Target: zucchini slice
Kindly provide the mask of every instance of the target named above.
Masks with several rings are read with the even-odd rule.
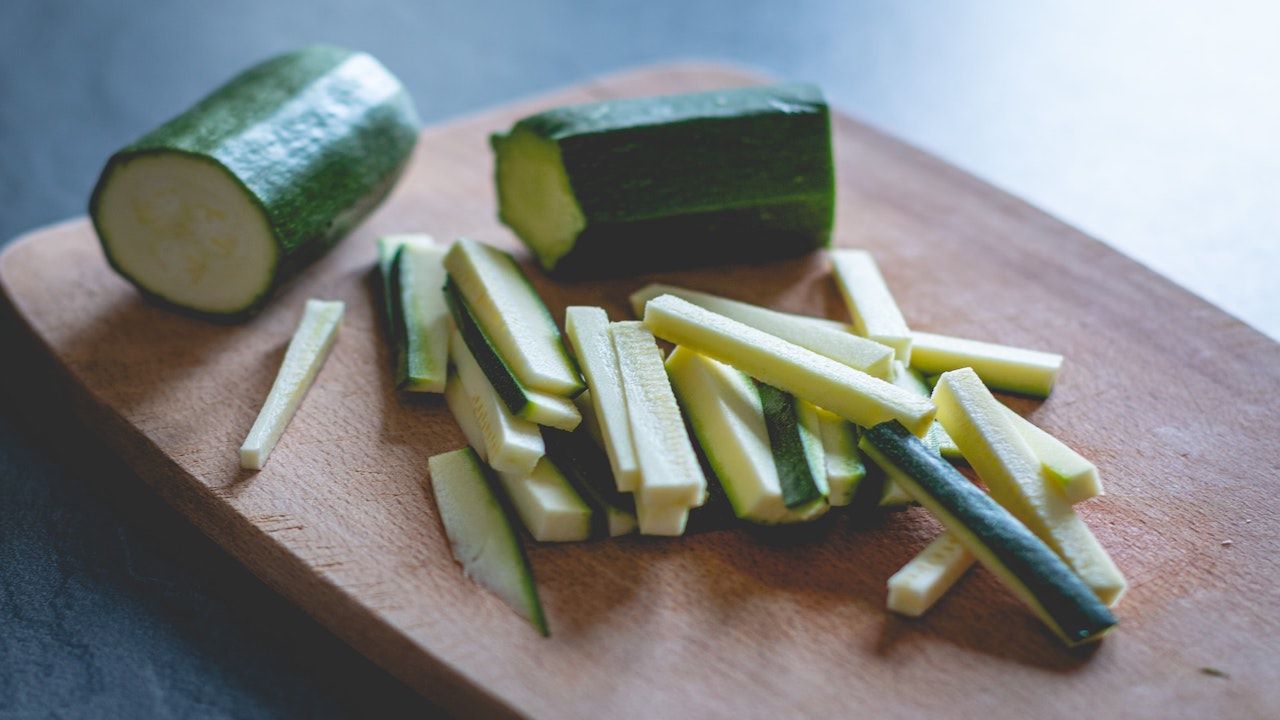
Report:
[[[810,477],[793,480],[804,492],[810,487],[817,490],[808,446],[818,443],[798,426],[796,413],[774,419],[779,434],[795,440],[790,445],[774,444],[760,393],[755,382],[741,372],[683,347],[677,347],[666,360],[666,368],[680,405],[709,464],[738,519],[761,524],[779,524],[805,521],[823,514],[827,508],[826,500],[819,494],[802,503],[789,507],[784,496],[782,475],[785,470],[793,470],[795,474],[809,473]]]
[[[819,453],[821,449],[820,432],[813,432],[814,428],[805,424],[801,418],[802,410],[796,405],[803,402],[772,386],[753,380],[762,410],[784,505],[789,509],[806,508],[825,500],[825,470]]]
[[[881,379],[891,380],[894,349],[851,333],[849,327],[835,322],[817,323],[796,321],[797,316],[709,294],[661,284],[650,284],[630,296],[630,302],[636,317],[643,317],[645,304],[651,299],[666,294],[674,295],[693,304],[773,335]]]
[[[147,296],[196,315],[238,319],[258,310],[278,285],[322,255],[379,204],[401,174],[417,138],[419,121],[412,102],[399,81],[371,56],[333,47],[315,46],[272,58],[238,75],[186,111],[110,157],[93,191],[89,210],[109,264]]]
[[[821,407],[863,427],[890,419],[897,419],[914,432],[925,433],[935,412],[931,401],[782,339],[669,295],[664,295],[646,303],[644,324],[659,337],[735,367],[753,377]]]
[[[548,455],[559,467],[567,480],[594,512],[596,533],[611,536],[618,536],[633,532],[637,526],[634,502],[631,494],[617,491],[607,456],[584,429],[570,432],[548,428],[542,431]]]
[[[918,331],[912,333],[914,349],[910,365],[926,374],[936,374],[967,367],[972,368],[988,387],[993,389],[1037,397],[1048,397],[1064,362],[1063,355]]]
[[[575,306],[566,309],[566,335],[574,351],[589,389],[580,396],[589,395],[591,408],[597,421],[596,427],[602,438],[618,491],[634,492],[640,473],[631,437],[631,432],[619,373],[617,356],[608,330],[609,320],[603,308]]]
[[[861,482],[865,477],[867,470],[857,446],[858,442],[858,430],[857,426],[825,410],[815,408],[819,423],[828,489],[827,500],[832,507],[843,507],[851,503]]]
[[[647,505],[642,499],[636,498],[636,514],[640,534],[654,536],[680,536],[684,534],[690,514],[690,507],[685,505]]]
[[[467,393],[456,371],[451,368],[449,373],[444,394],[446,404],[468,444],[476,453],[482,462],[488,463],[487,451],[484,437],[470,397]]]
[[[586,388],[574,361],[565,348],[559,330],[546,306],[513,258],[502,250],[461,237],[454,244],[445,258],[445,267],[462,298],[472,310],[478,325],[491,340],[496,351],[521,384],[532,390],[572,398]]]
[[[636,500],[651,510],[666,506],[681,505],[687,507],[702,505],[706,495],[706,482],[681,416],[654,336],[639,322],[611,323],[609,330],[617,355],[633,442],[641,474]],[[640,532],[648,534],[642,513],[640,520]]]
[[[623,99],[557,108],[521,120],[507,133],[492,136],[500,217],[537,256],[544,269],[575,275],[633,274],[641,269],[764,260],[798,255],[828,244],[834,213],[834,181],[828,108],[818,88],[806,85],[780,85],[636,99]]]
[[[952,533],[944,532],[892,576],[887,583],[888,591],[887,606],[889,610],[912,617],[919,617],[929,610],[964,574],[974,561],[974,557]]]
[[[1001,406],[1020,434],[1039,459],[1047,475],[1057,483],[1069,503],[1074,504],[1104,494],[1104,490],[1096,466],[1057,438],[1002,404]]]
[[[934,398],[939,408],[938,417],[995,499],[1059,554],[1104,603],[1114,606],[1126,589],[1126,581],[1112,559],[1079,517],[1058,487],[1047,477],[1040,460],[1022,437],[1009,417],[972,369],[964,369],[944,373],[934,389]]]
[[[549,632],[530,565],[513,523],[511,513],[502,494],[472,449],[464,448],[428,458],[430,484],[453,556],[461,565],[465,575],[495,594],[520,615],[526,619],[545,637]]]
[[[1054,551],[1009,512],[896,422],[887,422],[864,431],[860,447],[941,522],[943,526],[1041,618],[1066,644],[1072,646],[1098,640],[1117,623],[1112,613]]]
[[[389,330],[395,347],[397,387],[408,391],[442,393],[447,377],[450,322],[449,311],[441,291],[446,275],[441,262],[447,250],[425,235],[399,235],[378,238],[379,264],[382,275]]]
[[[563,471],[549,457],[542,457],[530,473],[496,473],[522,523],[533,539],[540,542],[571,542],[587,540],[592,535],[596,514],[566,477]]]
[[[251,429],[239,450],[241,468],[256,470],[263,468],[271,452],[295,413],[327,357],[336,336],[345,308],[343,302],[309,299],[298,327],[291,339],[272,387]]]
[[[571,399],[529,389],[520,380],[498,353],[489,336],[478,322],[473,309],[461,295],[450,276],[445,282],[443,295],[460,335],[494,389],[510,411],[519,417],[541,425],[572,430],[581,422],[581,414]]]
[[[867,251],[841,249],[830,252],[833,273],[838,287],[844,299],[856,332],[860,335],[893,348],[897,360],[909,364],[913,353],[913,337],[873,257]]]
[[[483,438],[484,453],[490,466],[500,472],[530,473],[545,452],[545,447],[537,425],[512,414],[498,396],[455,328],[450,337],[450,357],[473,408],[473,412]]]

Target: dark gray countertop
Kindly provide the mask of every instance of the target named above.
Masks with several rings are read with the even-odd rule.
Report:
[[[717,58],[823,84],[834,103],[1034,202],[1138,258],[1267,332],[1280,337],[1280,290],[1271,278],[1280,254],[1280,56],[1273,34],[1280,18],[1273,6],[1185,2],[1154,4],[969,2],[946,3],[762,2],[465,2],[178,2],[7,0],[0,16],[0,243],[36,226],[81,213],[101,163],[112,150],[185,106],[248,63],[309,42],[324,41],[372,51],[407,83],[426,122],[435,122],[614,69],[677,58]],[[161,503],[71,420],[41,361],[20,344],[11,318],[0,321],[0,625],[0,717],[319,717],[423,715],[431,708],[270,591]]]

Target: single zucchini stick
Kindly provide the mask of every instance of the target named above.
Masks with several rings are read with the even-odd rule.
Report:
[[[241,468],[259,470],[264,467],[269,455],[292,418],[326,359],[336,336],[345,308],[343,302],[309,299],[306,304],[302,319],[289,344],[273,385],[249,433],[239,451]]]
[[[795,397],[769,385],[753,380],[762,409],[779,481],[783,503],[788,509],[803,508],[825,501],[826,488],[825,471],[821,454],[821,437],[815,414],[806,418]],[[811,421],[806,427],[805,419]]]
[[[916,331],[912,333],[913,347],[911,366],[928,375],[968,367],[973,369],[986,385],[993,389],[1038,397],[1049,396],[1065,358],[1058,354]]]
[[[496,473],[522,523],[533,539],[540,542],[571,542],[587,540],[592,535],[596,514],[565,476],[562,470],[547,457],[542,457],[531,473]]]
[[[1117,623],[1113,615],[1092,591],[1052,549],[1009,512],[896,422],[887,422],[864,431],[860,447],[941,522],[943,526],[1042,619],[1069,646],[1098,640]]]
[[[491,340],[497,353],[524,386],[532,390],[565,397],[574,397],[586,387],[575,363],[564,346],[559,330],[547,308],[514,259],[502,250],[462,237],[454,244],[445,259],[445,267],[460,293],[472,310],[479,325]]]
[[[893,384],[918,396],[927,398],[931,396],[930,390],[921,375],[899,360],[893,360]],[[926,446],[940,453],[945,445],[955,446],[940,424],[934,419],[922,439]],[[886,481],[880,505],[884,507],[895,507],[910,504],[914,501],[906,492],[896,486],[890,481]]]
[[[451,276],[445,282],[443,295],[461,337],[495,391],[509,410],[517,416],[538,424],[571,430],[581,422],[581,415],[571,399],[533,390],[525,386],[498,353],[490,337],[479,323],[473,309],[461,295]]]
[[[629,534],[637,529],[634,501],[630,493],[624,493],[617,490],[606,455],[584,429],[569,432],[548,428],[543,430],[548,456],[554,460],[567,480],[593,511],[595,520],[593,527],[596,534],[614,536]]]
[[[1114,605],[1126,590],[1126,580],[1108,554],[1074,511],[1059,487],[1047,477],[1040,460],[1018,431],[1010,418],[973,370],[965,368],[943,374],[934,390],[934,397],[939,409],[938,417],[995,499],[1058,553],[1105,604]]]
[[[645,304],[651,299],[666,294],[674,295],[693,304],[778,337],[878,378],[888,380],[892,378],[893,349],[849,332],[849,327],[832,321],[820,323],[796,321],[797,316],[709,294],[661,284],[651,284],[631,295],[630,302],[637,317],[643,317]]]
[[[564,275],[607,275],[668,267],[765,260],[793,256],[827,245],[834,215],[834,181],[828,108],[818,88],[806,85],[776,85],[657,97],[626,99],[555,108],[520,120],[508,133],[492,136],[499,215],[537,256],[544,269]]]
[[[866,251],[841,249],[830,252],[833,272],[837,285],[844,299],[856,332],[860,335],[893,348],[897,360],[910,363],[913,352],[913,337],[873,257]]]
[[[529,562],[515,528],[511,512],[500,489],[472,449],[464,448],[428,458],[430,484],[453,556],[463,568],[464,574],[494,594],[533,625],[542,636],[550,635]]]
[[[371,56],[335,47],[313,46],[267,60],[245,71],[179,115],[110,157],[91,196],[89,211],[110,265],[149,297],[190,314],[238,320],[261,308],[275,288],[326,252],[380,203],[404,169],[420,129],[413,103],[398,80]]]
[[[644,323],[655,335],[675,344],[684,346],[735,367],[754,378],[790,393],[864,427],[890,419],[897,419],[914,432],[925,433],[933,419],[935,410],[931,401],[782,339],[694,305],[674,296],[666,295],[649,301],[646,306]]]
[[[609,333],[607,313],[601,308],[577,306],[566,308],[566,335],[574,351],[589,389],[590,406],[597,421],[597,431],[601,435],[618,491],[633,492],[639,480],[640,470],[631,438],[631,431],[619,373],[617,356]]]
[[[593,511],[564,476],[557,466],[544,456],[530,473],[496,473],[526,529],[535,540],[542,542],[564,542],[585,540],[590,536],[594,522]],[[445,390],[446,401],[469,444],[483,463],[487,461],[483,436],[471,402],[456,373],[450,373]]]
[[[1104,494],[1104,490],[1096,466],[1067,445],[1003,404],[1001,406],[1022,437],[1040,460],[1047,475],[1057,482],[1068,502],[1074,504]]]
[[[775,408],[777,433],[793,442],[773,443],[759,387],[747,375],[684,347],[677,347],[666,360],[666,368],[679,403],[707,460],[737,517],[745,521],[768,525],[806,521],[822,515],[827,509],[827,503],[818,490],[809,445],[821,445],[799,426],[797,413],[793,409],[788,416]],[[810,477],[791,478],[802,494],[814,494],[804,502],[788,506],[783,489],[784,472]],[[825,469],[818,463],[816,474],[823,475]]]
[[[634,446],[641,471],[641,480],[635,498],[651,511],[661,507],[680,505],[687,507],[702,505],[706,495],[706,481],[694,451],[664,368],[661,353],[652,335],[638,322],[611,323],[609,331],[617,354]],[[642,512],[640,519],[640,532],[649,534]]]
[[[641,534],[655,536],[665,536],[676,537],[684,534],[690,513],[690,507],[685,505],[648,505],[640,498],[636,498],[636,510],[638,525]]]
[[[537,425],[513,415],[501,400],[455,328],[450,339],[450,357],[471,403],[476,420],[482,434],[487,461],[491,467],[500,472],[530,473],[545,452],[545,447]]]
[[[825,410],[815,408],[819,420],[828,490],[827,499],[832,507],[842,507],[851,504],[859,484],[866,476],[866,468],[858,448],[858,430],[857,426]]]
[[[382,275],[389,330],[394,344],[396,381],[399,388],[415,392],[443,393],[447,377],[448,357],[448,342],[451,323],[444,297],[440,291],[446,276],[442,263],[447,248],[436,245],[428,235],[397,235],[378,238],[379,265]]]
[[[956,537],[947,531],[940,535],[888,580],[888,593],[887,606],[889,610],[912,617],[919,617],[929,610],[963,575],[973,563],[974,557]]]

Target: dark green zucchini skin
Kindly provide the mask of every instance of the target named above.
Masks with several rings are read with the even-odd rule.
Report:
[[[753,380],[759,397],[777,471],[784,505],[792,509],[819,499],[822,495],[814,480],[800,432],[795,397],[768,384]]]
[[[897,481],[912,483],[967,529],[1035,598],[1057,626],[1056,630],[1068,644],[1074,645],[1097,638],[1117,624],[1115,617],[1093,592],[1051,549],[1005,509],[897,422],[889,421],[866,430],[863,439],[885,460],[898,469],[905,478]]]
[[[794,84],[734,89],[652,98],[616,100],[554,109],[520,120],[516,126],[556,142],[574,194],[587,223],[571,251],[546,270],[562,276],[607,276],[638,271],[734,262],[755,262],[795,256],[829,244],[834,212],[834,181],[829,110],[820,90],[810,85]],[[495,150],[505,136],[494,136]]]
[[[584,428],[568,431],[547,427],[541,427],[547,456],[561,471],[566,479],[592,509],[592,536],[599,537],[608,537],[608,510],[613,509],[635,514],[633,495],[615,490],[613,473],[607,457]]]
[[[113,169],[137,157],[153,153],[179,153],[206,160],[227,172],[266,213],[280,252],[273,284],[242,311],[214,317],[234,321],[255,313],[279,285],[325,253],[382,202],[406,166],[417,139],[421,124],[412,100],[399,81],[370,55],[332,46],[312,46],[267,60],[241,73],[179,115],[110,156],[91,197],[89,212],[101,237],[102,229],[97,223],[99,197]],[[210,315],[171,304],[139,286],[143,293],[177,310],[204,316]],[[107,253],[110,264],[133,282]]]

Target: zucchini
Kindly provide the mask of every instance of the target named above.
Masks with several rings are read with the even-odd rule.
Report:
[[[967,367],[972,368],[988,387],[993,389],[1036,397],[1048,397],[1065,360],[1058,354],[916,331],[912,333],[914,349],[910,365],[926,374],[936,374]]]
[[[857,426],[827,411],[816,408],[824,454],[824,463],[828,488],[827,499],[832,507],[842,507],[851,504],[861,481],[865,478],[867,471],[857,447],[858,439],[858,430]]]
[[[489,336],[479,323],[471,306],[459,293],[450,276],[445,282],[443,295],[460,336],[491,385],[509,410],[517,416],[538,424],[571,430],[581,422],[581,415],[571,399],[529,389],[524,385],[498,353]]]
[[[465,575],[495,594],[546,637],[549,633],[530,564],[513,524],[511,512],[502,493],[473,450],[465,448],[430,457],[428,463],[432,493],[454,557],[461,565]]]
[[[251,429],[239,450],[241,468],[259,470],[264,467],[269,455],[286,428],[326,359],[336,336],[345,308],[343,302],[309,299],[306,304],[302,319],[290,342],[272,387]]]
[[[888,592],[887,603],[888,610],[912,617],[919,617],[929,610],[964,574],[973,563],[974,557],[952,533],[944,532],[892,576],[887,583]]]
[[[997,401],[971,368],[944,373],[934,389],[934,398],[939,410],[938,417],[995,499],[1058,553],[1104,603],[1114,606],[1126,589],[1126,581],[1114,562],[1043,470],[1041,462]]]
[[[909,364],[913,351],[913,337],[873,257],[867,251],[842,249],[830,251],[834,278],[845,302],[856,332],[860,335],[893,348],[897,360]]]
[[[828,108],[818,88],[806,85],[780,85],[636,99],[623,99],[557,108],[519,120],[508,133],[492,135],[500,219],[520,237],[547,270],[567,275],[604,275],[683,266],[775,259],[797,255],[828,245],[834,213],[834,181]]]
[[[816,503],[825,502],[825,480],[825,469],[822,465],[820,431],[816,433],[803,422],[797,400],[793,396],[760,381],[752,381],[759,398],[779,481],[783,503],[788,509],[807,508]]]
[[[860,447],[940,521],[949,532],[1041,618],[1069,646],[1098,640],[1117,623],[1109,609],[1054,551],[1009,512],[896,422],[887,422],[864,431]]]
[[[496,473],[504,489],[522,523],[533,539],[540,542],[571,542],[587,540],[592,534],[597,514],[569,481],[560,467],[547,457],[542,457],[530,473]]]
[[[687,432],[664,367],[661,353],[653,336],[639,322],[619,322],[610,325],[609,332],[617,354],[632,438],[640,470],[640,482],[635,498],[652,512],[660,507],[678,505],[689,507],[700,505],[705,501],[706,482]],[[643,515],[640,519],[640,532],[648,534]]]
[[[442,263],[446,250],[426,235],[400,235],[378,238],[379,266],[382,275],[389,330],[394,344],[396,384],[401,390],[442,393],[447,379],[449,326],[449,312],[441,291],[446,277]]]
[[[799,346],[672,296],[664,295],[646,303],[644,324],[658,337],[678,345],[682,345],[739,369],[752,377],[792,394],[864,427],[889,419],[901,420],[910,430],[924,433],[935,416],[932,402]]]
[[[690,507],[682,504],[671,505],[647,504],[640,497],[636,497],[636,511],[638,526],[641,534],[655,536],[679,536],[684,534],[690,514]]]
[[[772,419],[778,434],[793,442],[773,443],[760,391],[755,382],[737,370],[683,347],[677,347],[666,360],[666,368],[679,403],[710,466],[737,517],[753,523],[772,524],[799,522],[815,518],[827,510],[826,500],[818,493],[809,448],[818,441],[799,427],[794,409],[785,416]],[[788,506],[784,491],[784,472],[792,471],[791,482],[804,493],[811,487],[815,493],[808,500]]]
[[[483,433],[470,397],[467,393],[456,371],[451,368],[448,376],[444,393],[446,404],[468,444],[476,453],[482,462],[488,463],[488,456]]]
[[[197,315],[238,319],[260,308],[275,287],[322,255],[381,202],[403,170],[418,136],[419,119],[401,83],[370,55],[332,47],[314,46],[270,59],[238,75],[191,108],[110,157],[90,198],[89,211],[109,264],[153,300]]]
[[[578,398],[589,395],[590,406],[596,419],[595,429],[601,435],[618,491],[634,492],[640,473],[631,437],[631,432],[619,373],[617,356],[609,334],[607,313],[601,308],[577,306],[566,308],[565,324],[566,335],[574,351],[589,389]]]
[[[533,390],[571,398],[586,388],[575,363],[564,347],[560,332],[547,308],[514,259],[496,248],[464,238],[456,241],[445,259],[445,266],[459,293],[473,311],[477,323],[491,340],[497,353],[523,386]]]
[[[1100,478],[1096,466],[1067,445],[1006,406],[1002,405],[1003,411],[1039,459],[1045,472],[1061,489],[1067,501],[1073,504],[1104,494]]]
[[[899,360],[893,360],[893,384],[921,397],[930,397],[931,393],[922,376]],[[935,419],[921,439],[926,446],[940,454],[945,446],[954,447],[954,444],[946,434],[945,430]],[[909,495],[890,480],[886,480],[880,503],[881,507],[895,507],[910,504],[914,501]]]
[[[537,425],[512,414],[499,398],[455,328],[450,337],[450,357],[469,399],[483,439],[484,453],[490,466],[500,472],[530,473],[545,452],[545,446]]]
[[[616,536],[632,533],[637,527],[634,502],[631,495],[617,490],[607,457],[584,429],[570,432],[549,428],[542,430],[548,456],[555,462],[571,485],[592,510],[595,518],[594,529],[597,534]]]
[[[850,333],[848,326],[832,322],[824,324],[796,321],[797,316],[713,295],[662,284],[651,284],[629,296],[635,316],[643,317],[645,304],[651,299],[666,294],[673,295],[712,312],[717,313],[815,352],[881,379],[890,380],[892,375],[893,350],[887,346]]]

